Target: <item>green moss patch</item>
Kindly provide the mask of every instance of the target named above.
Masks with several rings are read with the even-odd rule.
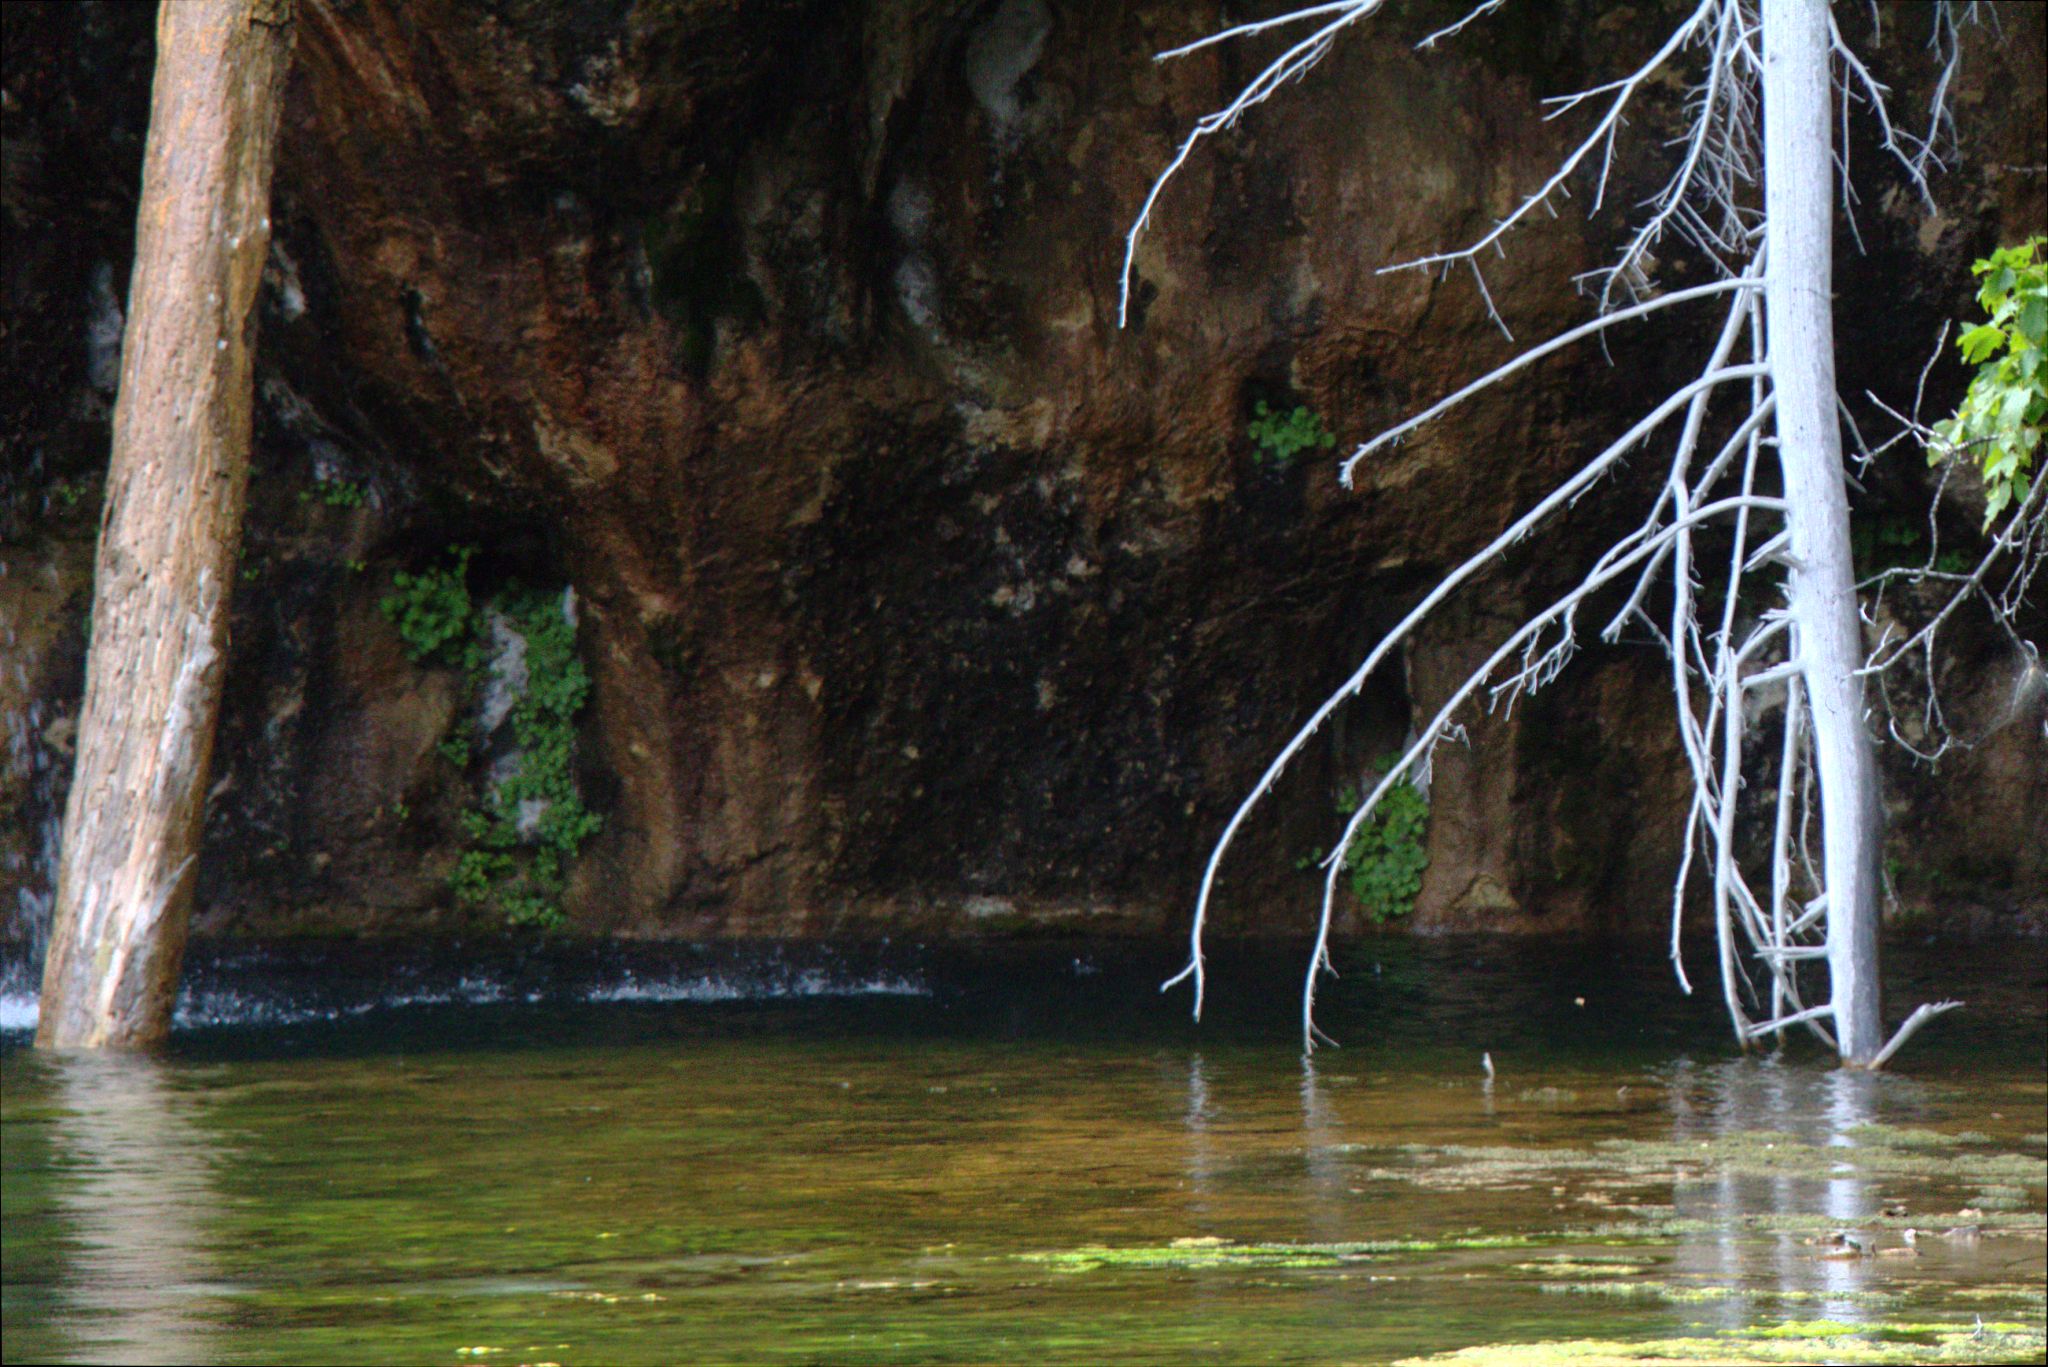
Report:
[[[566,595],[508,586],[479,606],[471,595],[467,578],[472,549],[456,548],[444,564],[418,574],[399,573],[380,608],[398,631],[411,659],[461,669],[474,696],[485,688],[501,631],[516,636],[524,682],[512,700],[508,716],[514,762],[508,774],[499,769],[485,779],[480,801],[460,817],[467,844],[449,878],[450,889],[462,905],[493,908],[514,925],[553,927],[566,921],[559,905],[568,866],[584,842],[600,828],[602,819],[583,804],[573,776],[575,721],[587,701],[591,681],[575,650],[576,630]],[[436,748],[451,765],[467,770],[476,757],[468,734],[446,736]]]

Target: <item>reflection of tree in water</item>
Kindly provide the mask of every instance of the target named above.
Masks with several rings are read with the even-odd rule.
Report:
[[[1349,1205],[1347,1194],[1355,1177],[1352,1162],[1344,1155],[1345,1127],[1331,1100],[1328,1089],[1311,1056],[1303,1054],[1300,1092],[1302,1127],[1305,1144],[1307,1186],[1314,1199],[1310,1208],[1317,1240],[1335,1242],[1354,1236],[1348,1222],[1337,1218]]]
[[[1186,1141],[1185,1171],[1190,1195],[1190,1215],[1205,1216],[1211,1214],[1214,1180],[1221,1168],[1215,1141],[1210,1132],[1215,1118],[1215,1107],[1211,1099],[1208,1072],[1202,1054],[1195,1052],[1188,1056],[1186,1068],[1186,1102],[1183,1124]]]
[[[72,1243],[66,1291],[77,1307],[73,1352],[80,1360],[118,1362],[195,1362],[212,1360],[213,1333],[202,1306],[212,1268],[204,1232],[217,1198],[210,1183],[214,1146],[193,1122],[190,1099],[171,1085],[161,1064],[147,1058],[80,1054],[51,1060],[61,1111],[51,1129],[62,1179],[55,1194],[60,1221]]]
[[[1842,1301],[1812,1301],[1812,1315],[1854,1322],[1868,1317],[1855,1293],[1869,1290],[1871,1268],[1860,1260],[1828,1260],[1794,1234],[1773,1234],[1767,1247],[1734,1217],[1738,1211],[1784,1215],[1825,1215],[1850,1229],[1877,1211],[1878,1193],[1856,1172],[1847,1168],[1818,1180],[1806,1176],[1744,1174],[1719,1165],[1715,1175],[1674,1188],[1675,1215],[1716,1222],[1712,1232],[1683,1235],[1672,1272],[1698,1282],[1735,1288],[1760,1285],[1782,1290],[1844,1295]],[[1670,1091],[1674,1139],[1710,1141],[1769,1130],[1821,1148],[1848,1145],[1851,1130],[1877,1120],[1881,1090],[1896,1112],[1903,1094],[1917,1090],[1912,1080],[1847,1069],[1819,1071],[1764,1058],[1736,1060],[1704,1068],[1684,1061],[1674,1069]],[[1702,1319],[1726,1321],[1717,1327],[1742,1329],[1752,1316],[1739,1299],[1701,1305]]]

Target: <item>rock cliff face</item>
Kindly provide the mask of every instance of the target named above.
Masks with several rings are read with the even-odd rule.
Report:
[[[458,670],[412,660],[380,605],[395,581],[473,545],[468,591],[565,588],[592,689],[575,734],[575,784],[605,824],[570,864],[564,909],[594,932],[691,934],[1178,925],[1211,839],[1287,733],[1421,593],[1665,388],[1701,342],[1684,326],[1543,365],[1337,486],[1329,459],[1262,462],[1245,429],[1256,403],[1312,407],[1343,440],[1365,436],[1510,355],[1469,280],[1376,269],[1472,236],[1544,178],[1575,129],[1542,121],[1539,99],[1621,70],[1662,38],[1671,6],[1521,1],[1432,54],[1411,47],[1448,9],[1397,6],[1187,167],[1140,250],[1133,325],[1116,327],[1122,232],[1185,129],[1250,74],[1239,54],[1147,59],[1214,26],[1213,5],[940,0],[302,0],[262,331],[257,463],[200,898],[201,931],[445,927],[479,916],[449,896],[486,757],[452,764],[444,742],[468,733],[476,693]],[[123,5],[7,5],[5,422],[0,889],[19,935],[34,922],[77,698],[95,502],[148,89],[149,17]],[[1559,684],[1440,755],[1417,927],[1648,927],[1664,916],[1685,801],[1662,656],[1640,646],[1588,649]],[[1909,396],[1938,320],[1963,311],[1971,257],[2044,224],[2042,12],[2007,5],[2003,34],[1968,37],[1957,165],[1935,216],[1898,188],[1859,125],[1862,256],[1845,239],[1839,292],[1845,390]],[[1314,748],[1232,856],[1219,913],[1231,929],[1298,931],[1314,895],[1296,860],[1336,831],[1332,803],[1514,620],[1639,514],[1649,461],[1466,595]],[[1897,885],[1908,905],[2020,908],[2048,887],[2048,760],[2037,694],[2013,709],[2009,655],[1965,636],[1948,666],[1958,714],[1983,743],[1932,776],[1891,755]],[[1659,162],[1677,94],[1642,120],[1604,211],[1520,231],[1487,282],[1518,337],[1540,336],[1586,316],[1569,280],[1601,259]],[[1876,59],[1909,107],[1933,79],[1913,6],[1896,7]],[[1868,518],[1925,505],[1924,474],[1905,456],[1869,478]]]

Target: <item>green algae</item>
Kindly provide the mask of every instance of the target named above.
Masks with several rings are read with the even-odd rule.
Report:
[[[1575,1104],[1579,1099],[1579,1093],[1574,1089],[1546,1086],[1524,1090],[1517,1094],[1517,1100],[1525,1103],[1550,1106]]]
[[[1242,1243],[1210,1236],[1177,1239],[1166,1244],[1117,1247],[1099,1245],[1015,1255],[1022,1260],[1070,1273],[1103,1269],[1196,1270],[1223,1268],[1331,1268],[1398,1255],[1464,1250],[1519,1248],[1539,1242],[1535,1236],[1470,1234],[1434,1239],[1377,1240],[1328,1243]]]
[[[2040,1213],[1988,1211],[1967,1215],[1954,1211],[1942,1214],[1899,1215],[1871,1214],[1852,1220],[1820,1213],[1788,1212],[1760,1212],[1711,1218],[1644,1215],[1634,1220],[1602,1222],[1581,1230],[1567,1231],[1562,1237],[1582,1237],[1595,1240],[1660,1240],[1741,1232],[1760,1236],[1773,1235],[1821,1236],[1845,1229],[1897,1231],[1959,1225],[1967,1220],[1988,1235],[2031,1236],[2048,1229]]]
[[[2025,1154],[1987,1151],[1990,1141],[1976,1132],[1947,1135],[1932,1131],[1871,1124],[1848,1130],[1846,1144],[1814,1144],[1787,1133],[1764,1130],[1742,1131],[1699,1139],[1607,1139],[1586,1148],[1453,1145],[1404,1145],[1392,1150],[1406,1161],[1402,1165],[1372,1167],[1365,1176],[1373,1180],[1400,1181],[1438,1190],[1473,1190],[1519,1186],[1567,1173],[1595,1173],[1610,1184],[1646,1185],[1722,1179],[1732,1176],[1831,1180],[1849,1176],[1868,1181],[1939,1179],[1973,1186],[1987,1194],[1986,1209],[2023,1209],[2031,1192],[2048,1187],[2048,1162]]]
[[[1100,1269],[1179,1270],[1297,1268],[1333,1268],[1371,1256],[1351,1248],[1279,1244],[1241,1244],[1188,1238],[1165,1245],[1132,1247],[1089,1246],[1070,1250],[1019,1255],[1022,1261],[1037,1263],[1064,1272],[1086,1272]]]
[[[1820,1301],[1875,1306],[1894,1305],[1902,1298],[1894,1293],[1863,1290],[1817,1290],[1734,1287],[1719,1284],[1687,1285],[1666,1281],[1648,1279],[1632,1281],[1579,1281],[1545,1282],[1538,1287],[1545,1294],[1594,1296],[1628,1300],[1651,1300],[1678,1305],[1714,1303],[1737,1299],[1761,1303],[1791,1304]]]
[[[2040,1308],[2048,1305],[2048,1288],[2010,1283],[1955,1287],[1948,1290],[1949,1295],[1968,1300],[2008,1300]]]
[[[1855,1144],[1876,1147],[1943,1149],[1972,1144],[1987,1144],[1991,1140],[1980,1132],[1968,1131],[1951,1134],[1922,1128],[1897,1126],[1875,1122],[1866,1122],[1846,1130],[1845,1137]]]
[[[1567,1254],[1538,1261],[1514,1264],[1517,1270],[1540,1273],[1548,1276],[1600,1278],[1635,1275],[1647,1270],[1644,1264],[1632,1259],[1613,1257],[1571,1255]]]
[[[1755,1328],[1741,1332],[1750,1336],[1767,1339],[1818,1339],[1848,1337],[1895,1339],[1936,1337],[1957,1332],[1956,1323],[1903,1321],[1858,1324],[1826,1319],[1804,1321],[1785,1321],[1766,1328]],[[1971,1330],[2010,1336],[2031,1333],[2031,1327],[2022,1323],[2001,1321],[1981,1324]]]
[[[1824,1319],[1808,1321],[1788,1321],[1765,1328],[1758,1328],[1747,1331],[1751,1336],[1762,1338],[1780,1338],[1803,1339],[1834,1338],[1859,1334],[1859,1325]]]
[[[1569,1294],[1612,1297],[1624,1299],[1651,1299],[1675,1303],[1703,1303],[1724,1300],[1743,1294],[1735,1289],[1723,1286],[1683,1287],[1656,1281],[1596,1281],[1544,1282],[1538,1289],[1545,1294]]]
[[[1985,1210],[2012,1211],[2026,1209],[2028,1204],[2028,1192],[2024,1187],[2004,1184],[1988,1184],[1979,1188],[1972,1198],[1972,1204]]]
[[[1785,1323],[1706,1336],[1675,1337],[1640,1340],[1583,1339],[1514,1344],[1479,1345],[1446,1353],[1402,1359],[1395,1367],[1546,1367],[1550,1364],[1669,1364],[1695,1362],[1730,1364],[1853,1364],[1998,1363],[2038,1360],[2048,1343],[2040,1327],[2014,1323],[1854,1325],[1824,1320]]]

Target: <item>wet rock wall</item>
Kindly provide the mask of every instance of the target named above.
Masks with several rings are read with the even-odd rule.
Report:
[[[425,930],[477,922],[447,891],[476,784],[438,753],[472,704],[459,672],[410,660],[378,605],[394,581],[473,545],[472,588],[571,586],[591,695],[575,740],[577,786],[606,823],[571,865],[565,909],[599,934],[767,934],[1163,929],[1180,923],[1212,837],[1288,733],[1421,594],[1697,363],[1696,322],[1548,362],[1337,484],[1330,459],[1264,462],[1244,431],[1257,403],[1310,406],[1346,441],[1366,436],[1510,355],[1469,278],[1377,269],[1474,236],[1549,173],[1574,129],[1541,121],[1541,98],[1627,68],[1660,42],[1672,5],[1514,4],[1432,54],[1412,47],[1451,7],[1397,7],[1187,165],[1139,250],[1131,326],[1116,326],[1123,231],[1182,134],[1255,70],[1247,52],[1148,59],[1215,26],[1214,6],[942,0],[717,4],[685,0],[305,0],[276,191],[277,238],[264,303],[256,468],[200,896],[202,932]],[[7,5],[4,554],[0,894],[20,935],[32,921],[76,703],[106,413],[105,336],[117,327],[147,99],[148,23],[132,6]],[[1649,928],[1665,916],[1686,799],[1661,655],[1637,643],[1587,649],[1560,683],[1440,752],[1418,928]],[[1900,188],[1858,123],[1861,255],[1845,234],[1839,295],[1845,390],[1907,398],[1939,320],[1964,309],[1970,258],[2044,224],[2041,14],[2006,5],[2002,32],[1969,35],[1956,164],[1933,215]],[[1229,862],[1219,913],[1227,929],[1305,928],[1315,886],[1295,865],[1337,831],[1333,801],[1518,620],[1638,517],[1657,465],[1649,457],[1459,599],[1304,757]],[[2006,914],[2041,900],[2048,770],[2036,700],[2011,709],[2010,649],[1967,631],[1944,669],[1955,714],[1980,745],[1931,771],[1894,751],[1888,777],[1901,908]],[[1517,337],[1539,337],[1586,316],[1569,282],[1612,250],[1628,207],[1658,182],[1677,92],[1643,110],[1601,214],[1539,219],[1487,275]],[[1893,7],[1875,61],[1909,106],[1934,80],[1911,6]],[[1926,476],[1908,458],[1869,476],[1859,516],[1924,507]]]

